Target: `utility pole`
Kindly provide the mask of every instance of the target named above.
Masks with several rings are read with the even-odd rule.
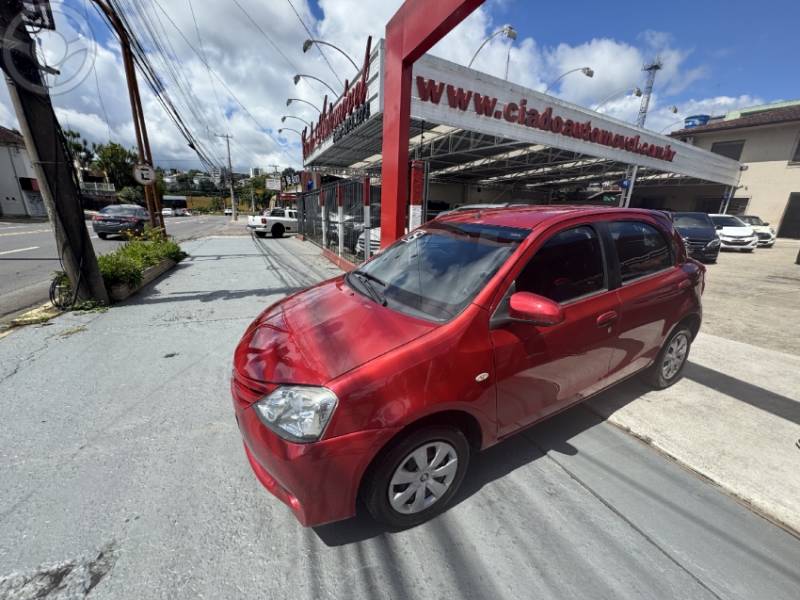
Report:
[[[153,166],[153,161],[142,106],[129,34],[115,10],[108,4],[102,0],[92,0],[103,12],[119,37],[126,76],[134,126],[137,144],[139,162]],[[158,193],[154,182],[145,186],[145,199],[150,217],[151,226],[160,228],[166,234],[165,222],[162,213],[161,199]]]
[[[4,1],[0,3],[1,63],[11,99],[55,236],[58,252],[77,299],[108,303],[108,297],[85,222],[80,195],[74,176],[74,167],[65,148],[59,124],[52,105],[49,93],[41,73],[43,68],[38,62],[34,43],[27,30],[22,15],[24,9],[21,1]]]
[[[641,128],[644,127],[654,84],[656,73],[662,69],[663,65],[660,59],[656,58],[653,62],[644,66],[643,69],[647,74],[647,81],[643,93],[636,125]],[[629,207],[631,202],[632,195],[638,171],[638,165],[634,165],[633,167],[629,167],[626,172],[626,178],[628,185],[626,192],[622,197],[624,207]]]
[[[229,182],[231,198],[232,212],[232,221],[238,221],[237,207],[234,192],[234,184],[230,148],[230,140],[233,136],[229,134],[216,134],[216,137],[223,138],[226,140],[229,175]]]

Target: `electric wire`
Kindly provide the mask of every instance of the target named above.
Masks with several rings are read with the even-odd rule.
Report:
[[[318,44],[314,44],[333,75],[342,87],[344,84],[334,69],[327,56],[323,51],[322,47]],[[308,35],[312,39],[315,37],[295,7],[291,0],[286,0],[294,13]]]

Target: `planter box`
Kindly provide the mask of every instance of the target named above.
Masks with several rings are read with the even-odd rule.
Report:
[[[119,302],[138,292],[140,289],[154,281],[177,264],[174,260],[166,259],[160,263],[144,270],[141,284],[137,286],[133,287],[126,284],[119,284],[113,285],[109,291],[110,299],[114,302]]]

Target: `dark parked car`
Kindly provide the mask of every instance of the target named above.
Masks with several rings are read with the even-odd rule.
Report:
[[[94,216],[92,220],[93,229],[101,239],[105,239],[111,234],[126,234],[124,233],[142,234],[146,225],[149,221],[149,215],[145,209],[137,205],[110,205],[99,211],[99,214]]]
[[[683,238],[690,256],[704,262],[716,263],[720,250],[721,244],[713,222],[708,214],[696,212],[676,212],[672,214],[674,226]]]

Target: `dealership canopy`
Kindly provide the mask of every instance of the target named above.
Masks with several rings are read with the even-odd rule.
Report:
[[[586,185],[623,179],[628,165],[639,165],[638,185],[693,182],[737,186],[741,170],[738,162],[608,116],[431,55],[425,55],[414,63],[412,82],[410,145],[412,158],[427,161],[429,177],[434,180],[528,189],[544,186]],[[338,101],[326,105],[313,130],[307,130],[303,142],[305,168],[335,173],[379,175],[381,163],[384,63],[384,41],[371,50],[368,45],[362,72]]]

